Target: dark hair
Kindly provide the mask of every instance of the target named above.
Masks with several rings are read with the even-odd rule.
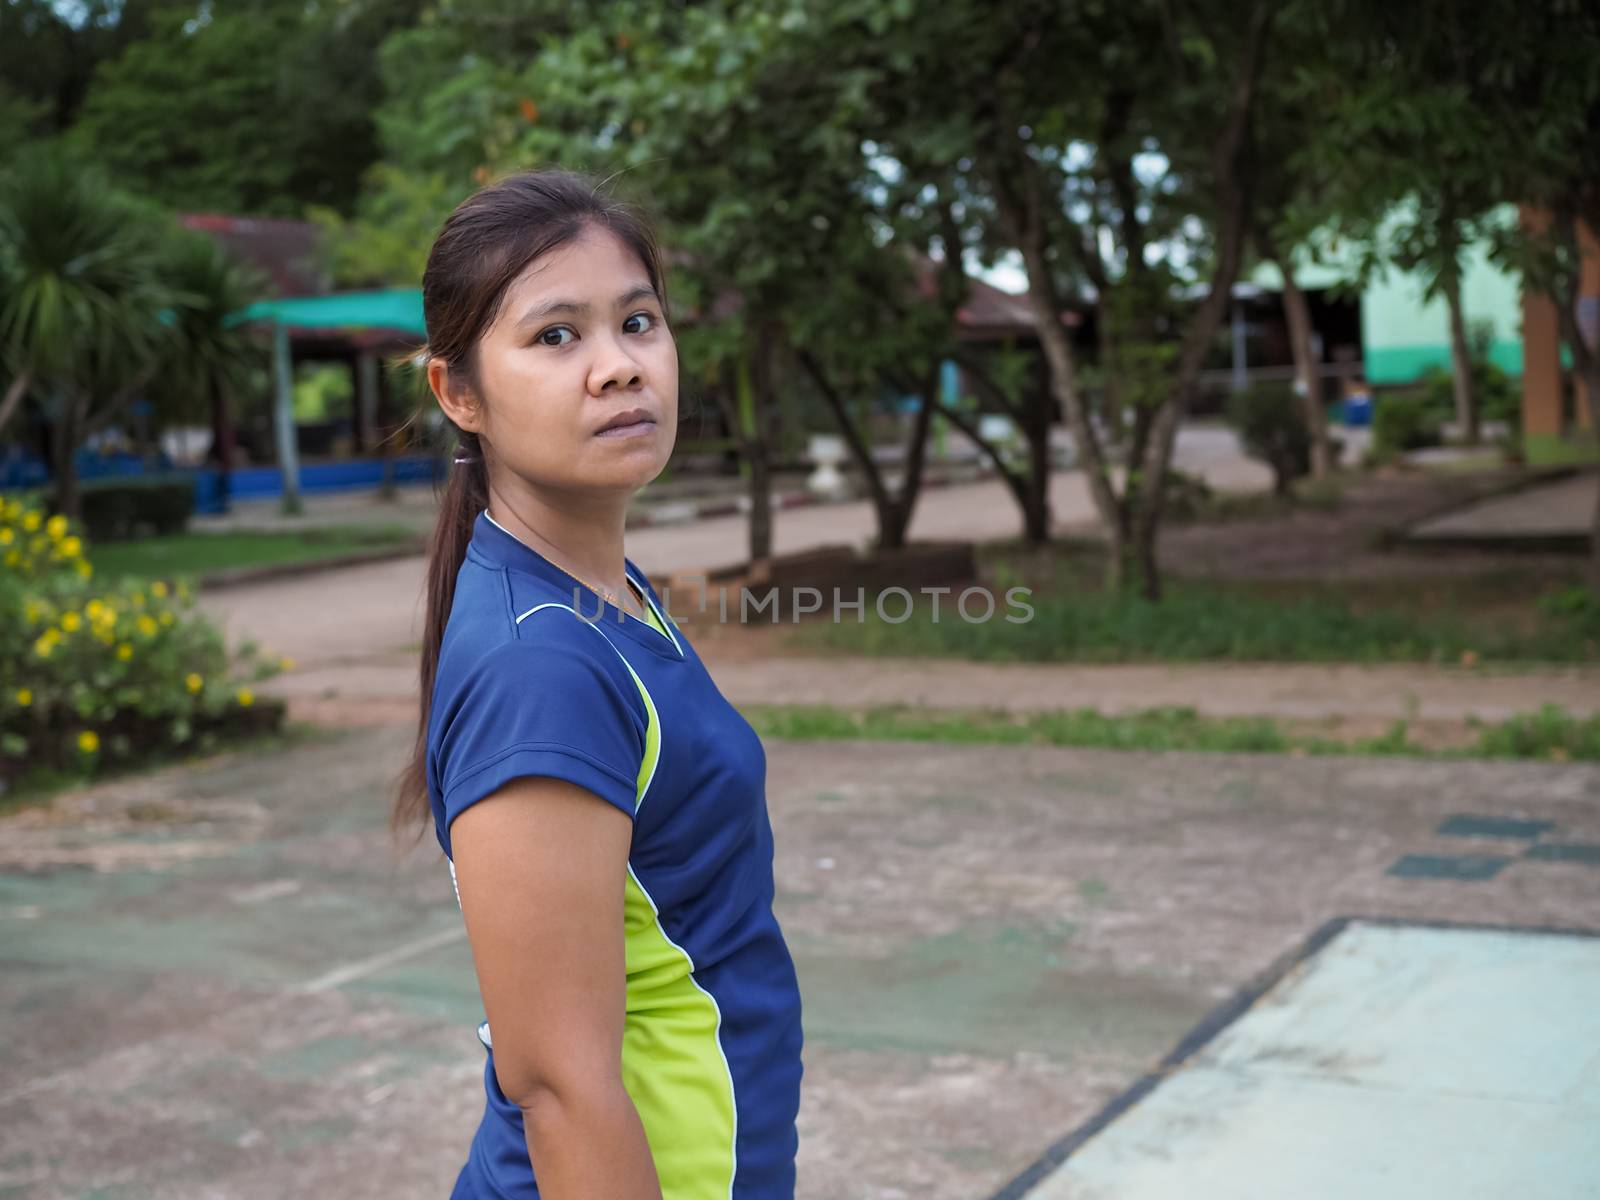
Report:
[[[485,186],[461,203],[445,221],[429,252],[422,287],[428,358],[446,362],[452,383],[464,383],[483,399],[477,376],[477,352],[481,335],[493,324],[510,286],[530,264],[596,226],[611,231],[638,257],[665,310],[666,300],[660,252],[647,222],[634,208],[603,195],[595,180],[563,169],[521,171]],[[456,582],[476,518],[488,502],[487,467],[479,437],[446,422],[456,435],[457,448],[446,456],[452,460],[429,550],[425,625],[420,662],[420,715],[413,754],[399,781],[391,822],[396,835],[414,827],[419,838],[430,817],[426,778],[428,724],[441,644],[452,606]]]

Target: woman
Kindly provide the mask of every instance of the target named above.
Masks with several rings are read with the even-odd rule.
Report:
[[[674,446],[678,371],[658,251],[641,220],[572,173],[540,170],[512,176],[475,193],[450,215],[431,250],[423,284],[430,388],[460,441],[432,543],[418,743],[395,813],[401,825],[432,821],[455,882],[487,1019],[480,1027],[487,1106],[452,1196],[560,1200],[788,1200],[793,1194],[801,1046],[800,999],[792,961],[773,913],[772,838],[764,800],[765,753],[756,734],[722,696],[645,576],[623,553],[628,498],[662,471]]]

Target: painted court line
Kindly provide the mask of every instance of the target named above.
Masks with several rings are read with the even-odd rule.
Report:
[[[373,956],[343,965],[291,989],[297,994],[313,994],[331,990],[437,948],[453,943],[465,937],[465,927],[458,925],[418,939]]]

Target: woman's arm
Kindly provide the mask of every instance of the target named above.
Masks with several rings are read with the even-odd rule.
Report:
[[[621,1079],[621,1050],[625,1010],[624,897],[632,828],[626,814],[575,784],[549,776],[517,778],[461,813],[449,828],[460,898],[491,1034],[496,1076],[502,1092],[522,1110],[531,1162],[544,1200],[660,1200],[659,1185],[643,1127]]]

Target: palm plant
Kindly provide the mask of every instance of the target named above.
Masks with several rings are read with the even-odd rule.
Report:
[[[159,225],[150,211],[117,191],[97,168],[80,163],[59,147],[46,144],[23,149],[0,178],[0,362],[11,379],[0,402],[0,431],[30,392],[42,397],[51,418],[51,458],[56,481],[56,508],[75,517],[79,508],[75,456],[93,413],[103,417],[118,410],[154,375],[167,333],[160,316],[177,299],[159,269]]]
[[[165,415],[195,419],[203,415],[213,427],[213,448],[224,471],[232,465],[234,450],[233,401],[249,389],[252,373],[266,368],[262,347],[233,316],[263,294],[263,282],[259,274],[230,258],[212,238],[181,228],[170,239],[163,254],[162,273],[175,297],[160,376],[162,383],[160,400],[167,408]]]

